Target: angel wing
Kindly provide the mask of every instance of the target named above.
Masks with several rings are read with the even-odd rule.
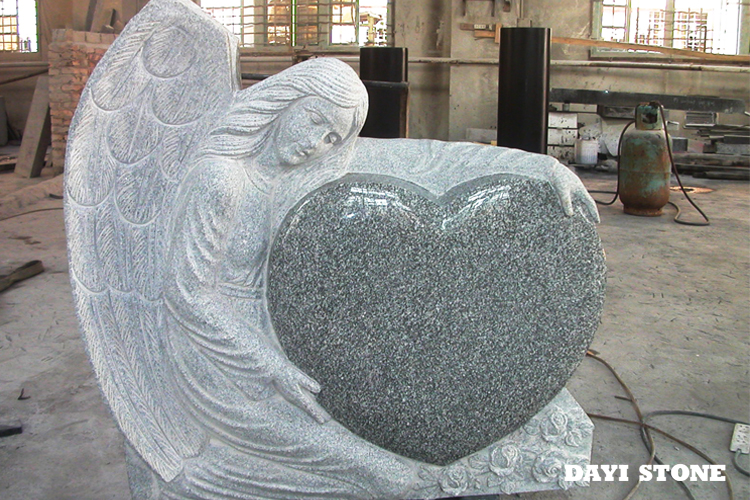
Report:
[[[152,0],[127,26],[96,67],[83,92],[69,132],[65,179],[65,215],[72,288],[85,343],[102,391],[123,433],[142,457],[167,482],[181,472],[184,458],[198,454],[205,439],[202,429],[193,426],[178,402],[169,399],[168,377],[162,370],[161,357],[167,355],[160,334],[164,323],[161,302],[163,264],[169,235],[169,224],[178,188],[191,163],[191,152],[240,86],[236,40],[227,30],[188,0]]]

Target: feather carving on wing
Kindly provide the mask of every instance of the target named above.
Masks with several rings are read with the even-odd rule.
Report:
[[[169,379],[163,371],[161,357],[168,354],[159,333],[164,327],[162,300],[162,276],[172,213],[177,191],[191,164],[191,153],[239,88],[236,43],[228,31],[187,0],[151,0],[135,21],[129,24],[97,66],[83,92],[70,130],[66,163],[66,224],[72,282],[83,334],[96,375],[119,426],[138,453],[164,480],[171,481],[182,469],[184,459],[198,454],[206,438],[200,428],[193,425],[178,401],[167,398]]]

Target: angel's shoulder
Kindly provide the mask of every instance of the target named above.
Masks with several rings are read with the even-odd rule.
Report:
[[[188,189],[196,189],[208,192],[231,192],[244,187],[247,181],[247,175],[245,169],[240,161],[234,159],[212,156],[208,156],[196,162],[191,167],[185,178],[184,183]]]

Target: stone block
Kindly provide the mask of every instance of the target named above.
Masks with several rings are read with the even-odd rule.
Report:
[[[577,118],[578,118],[576,113],[558,112],[550,112],[548,119],[548,128],[560,128],[577,129]]]
[[[567,146],[572,146],[575,142],[578,136],[578,130],[574,128],[573,129],[557,128],[548,128],[548,145]]]

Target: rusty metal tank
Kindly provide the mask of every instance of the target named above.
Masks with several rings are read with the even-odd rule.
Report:
[[[659,103],[651,102],[637,105],[635,116],[635,128],[627,131],[623,136],[620,148],[619,175],[619,195],[627,214],[643,216],[658,216],[662,214],[662,209],[669,202],[670,184],[670,160],[666,136]]]

